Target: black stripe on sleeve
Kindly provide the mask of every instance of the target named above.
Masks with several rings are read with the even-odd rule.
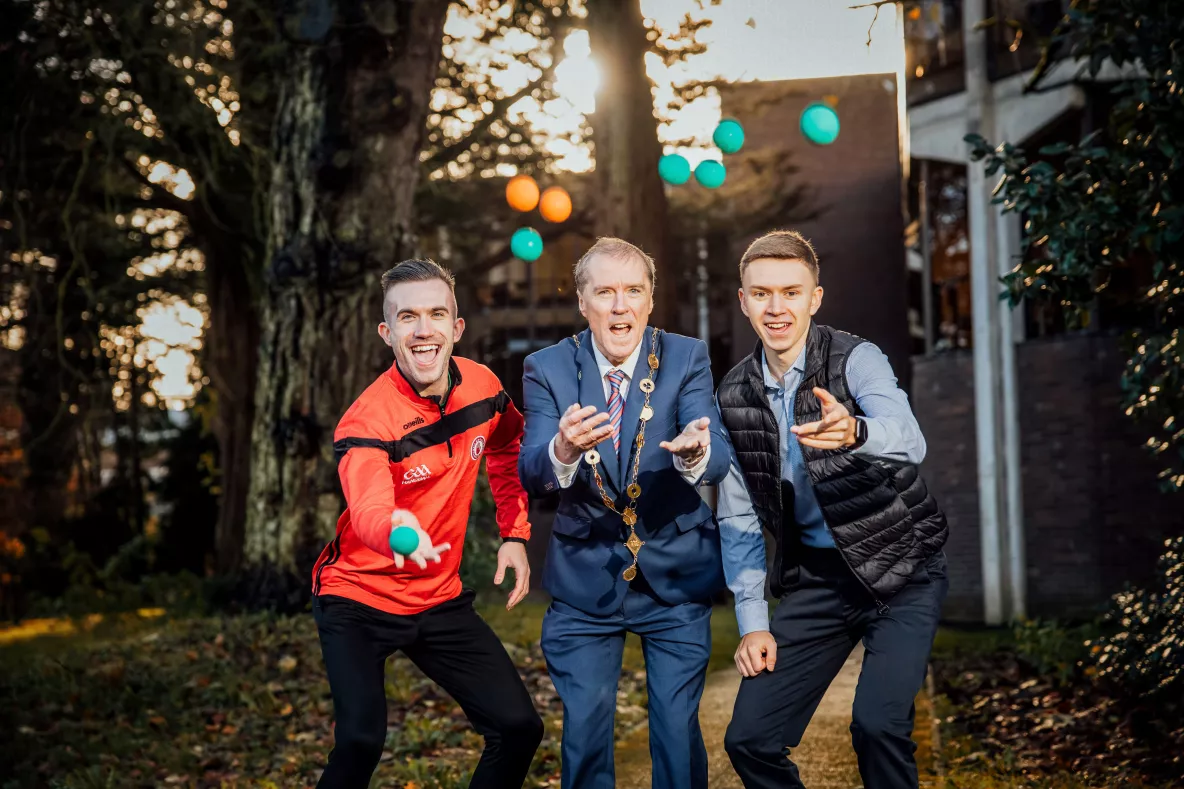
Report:
[[[348,437],[334,442],[333,446],[335,461],[338,465],[350,449],[358,447],[365,448],[377,448],[381,449],[394,459],[397,441],[385,441],[380,439]]]

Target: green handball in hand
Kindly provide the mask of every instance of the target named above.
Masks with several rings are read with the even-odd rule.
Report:
[[[391,548],[394,553],[406,556],[414,552],[419,547],[419,536],[413,528],[406,526],[399,526],[391,530],[389,542]]]

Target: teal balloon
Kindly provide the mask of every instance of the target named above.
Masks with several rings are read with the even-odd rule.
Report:
[[[821,103],[813,103],[806,108],[801,115],[800,126],[802,134],[811,142],[821,145],[829,145],[835,141],[840,131],[840,123],[838,114],[831,106]]]
[[[391,531],[389,538],[389,543],[391,548],[394,553],[406,556],[414,552],[417,548],[419,544],[419,538],[417,532],[412,528],[405,526],[398,526]]]
[[[733,154],[739,151],[744,144],[745,138],[742,126],[736,120],[724,120],[717,127],[713,135],[713,143],[725,154]]]
[[[521,228],[513,233],[511,240],[511,251],[513,255],[525,261],[535,261],[541,256],[543,249],[543,241],[539,233],[532,228]]]
[[[711,189],[717,188],[724,183],[726,176],[726,169],[722,163],[712,160],[705,160],[698,165],[695,170],[695,176],[698,182],[705,187]]]
[[[678,154],[669,154],[661,157],[658,166],[659,175],[665,181],[673,185],[680,185],[685,183],[689,180],[691,173],[690,165],[686,158]]]

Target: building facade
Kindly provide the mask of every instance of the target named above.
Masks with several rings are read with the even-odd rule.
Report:
[[[995,145],[1006,141],[1033,153],[1052,141],[1075,141],[1106,122],[1111,81],[1126,76],[1114,68],[1104,69],[1097,83],[1080,78],[1078,63],[1058,61],[1037,92],[1028,87],[1041,54],[1037,39],[1050,33],[1068,6],[1063,0],[931,0],[906,11],[909,192],[908,258],[912,287],[911,308],[914,347],[912,400],[930,447],[923,471],[950,518],[951,590],[945,613],[948,619],[1001,623],[1018,617],[1086,617],[1127,582],[1139,583],[1151,575],[1164,538],[1181,532],[1180,501],[1158,491],[1154,458],[1142,448],[1144,438],[1119,407],[1123,319],[1100,304],[1086,329],[1069,330],[1057,306],[1025,301],[1013,310],[1000,301],[999,277],[1013,269],[1027,251],[1022,215],[1004,214],[990,200],[994,186],[981,165],[970,163],[964,135],[978,132]],[[977,27],[980,19],[1018,20],[1026,34],[1018,37],[1014,26]]]

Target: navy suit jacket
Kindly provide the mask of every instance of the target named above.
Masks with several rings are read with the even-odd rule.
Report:
[[[670,604],[707,599],[724,586],[718,527],[712,510],[672,464],[674,456],[659,443],[674,439],[690,421],[710,416],[711,456],[700,484],[717,484],[727,475],[731,450],[715,404],[707,348],[701,340],[659,331],[657,354],[660,362],[651,399],[654,414],[647,424],[637,480],[643,491],[638,500],[636,532],[645,543],[638,556],[640,569],[658,597]],[[519,462],[520,477],[529,496],[560,496],[542,581],[553,597],[590,614],[603,615],[618,611],[630,585],[620,577],[633,558],[624,544],[629,532],[619,515],[605,508],[588,463],[582,460],[570,487],[561,490],[550,458],[549,443],[557,433],[560,416],[573,402],[607,411],[602,381],[592,348],[592,332],[584,330],[578,347],[570,337],[525,359],[523,400],[526,425]],[[619,458],[610,437],[596,447],[601,456],[600,473],[607,493],[621,511],[629,501],[625,491],[632,478],[631,454],[645,397],[638,384],[646,377],[652,330],[647,329],[627,396],[621,426]]]

